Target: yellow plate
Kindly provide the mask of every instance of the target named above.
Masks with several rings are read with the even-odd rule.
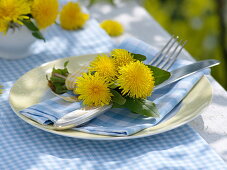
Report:
[[[21,110],[30,106],[38,103],[46,99],[53,97],[53,94],[51,94],[48,86],[47,85],[46,74],[49,74],[54,66],[59,67],[63,67],[64,62],[70,60],[68,67],[70,72],[74,70],[78,70],[79,68],[93,60],[98,54],[93,54],[91,55],[78,56],[61,59],[46,63],[28,72],[19,79],[14,85],[11,90],[9,98],[10,104],[15,113],[22,119],[26,122],[36,127],[45,131],[64,136],[76,138],[103,140],[115,140],[130,139],[148,136],[156,134],[162,133],[175,128],[187,123],[196,117],[201,113],[203,109],[207,107],[211,101],[212,95],[212,89],[210,84],[208,80],[205,76],[199,81],[185,98],[182,102],[180,108],[175,115],[153,127],[144,130],[131,136],[123,137],[117,137],[97,135],[81,132],[73,130],[69,130],[61,131],[53,130],[51,125],[45,126],[38,123],[18,113],[20,109]]]

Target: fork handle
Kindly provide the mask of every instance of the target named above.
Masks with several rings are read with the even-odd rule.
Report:
[[[62,130],[69,129],[74,127],[79,126],[86,123],[103,113],[108,110],[113,106],[111,105],[107,105],[105,106],[99,107],[95,107],[88,109],[83,108],[79,109],[78,109],[67,114],[57,120],[54,124],[54,128],[57,130]]]

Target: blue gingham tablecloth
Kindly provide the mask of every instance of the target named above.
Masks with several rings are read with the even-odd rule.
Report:
[[[226,169],[227,167],[223,161],[196,132],[186,125],[162,134],[139,139],[116,141],[98,141],[75,139],[56,135],[45,132],[30,125],[19,119],[11,109],[8,102],[8,95],[9,91],[6,89],[0,97],[0,170],[17,170],[34,169],[44,170],[55,169],[71,169],[90,170],[95,169],[99,170],[108,169],[164,169]],[[100,52],[108,52],[115,46],[110,38],[99,27],[96,21],[90,20],[84,29],[76,32],[69,32],[61,30],[58,26],[51,27],[45,36],[47,37],[47,43],[37,42],[34,47],[34,54],[27,58],[19,60],[12,61],[0,59],[0,80],[4,86],[8,86],[20,76],[31,69],[41,64],[54,59],[75,55]]]

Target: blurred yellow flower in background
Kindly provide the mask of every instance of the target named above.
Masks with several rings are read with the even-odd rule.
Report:
[[[109,57],[106,55],[101,55],[103,56],[99,56],[94,59],[90,64],[89,72],[90,71],[94,71],[99,73],[99,75],[103,77],[108,81],[114,80],[116,77],[117,72],[115,64],[113,59]]]
[[[135,62],[132,62],[129,64],[120,68],[120,72],[119,70],[120,75],[117,81],[117,82],[122,90],[123,95],[127,95],[133,98],[145,98],[151,95],[152,92],[154,87],[154,80],[153,73],[148,66],[139,61]]]
[[[58,13],[58,9],[59,3],[58,5],[58,0],[34,0],[32,6],[32,15],[36,21],[40,29],[43,29],[53,24],[55,21],[57,17]]]
[[[130,63],[130,62],[134,62],[136,60],[133,57],[133,55],[131,53],[124,49],[116,49],[112,50],[111,54],[117,67],[125,66],[126,65]]]
[[[74,93],[79,94],[78,100],[83,100],[83,104],[85,105],[92,106],[100,106],[107,105],[109,104],[111,100],[111,96],[113,96],[108,87],[109,86],[105,79],[97,73],[96,73],[93,75],[85,73],[84,73],[82,77],[79,77],[77,81],[76,80],[77,86],[77,87],[74,91]]]
[[[124,29],[121,23],[116,21],[110,20],[105,20],[100,24],[101,28],[102,28],[111,36],[117,36],[121,35],[124,31]]]
[[[30,2],[29,4],[27,0],[0,0],[0,31],[2,32],[6,32],[9,26],[10,22],[14,22],[18,24],[22,25],[24,24],[20,21],[29,17],[25,16],[26,15],[30,13]]]
[[[89,19],[89,15],[85,13],[83,13],[81,9],[79,4],[77,3],[72,2],[68,2],[65,6],[64,4],[62,11],[60,13],[60,23],[61,27],[67,30],[74,30],[80,28],[82,28],[88,19]]]

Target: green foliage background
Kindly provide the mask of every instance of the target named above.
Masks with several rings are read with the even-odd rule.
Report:
[[[212,69],[212,74],[226,90],[227,88],[227,52],[226,54],[227,46],[226,42],[227,40],[226,29],[226,25],[225,20],[227,13],[226,4],[225,0],[144,0],[144,6],[151,15],[171,34],[177,35],[189,41],[185,47],[194,58],[198,60],[202,60],[210,58],[220,60],[221,64],[213,68]]]

